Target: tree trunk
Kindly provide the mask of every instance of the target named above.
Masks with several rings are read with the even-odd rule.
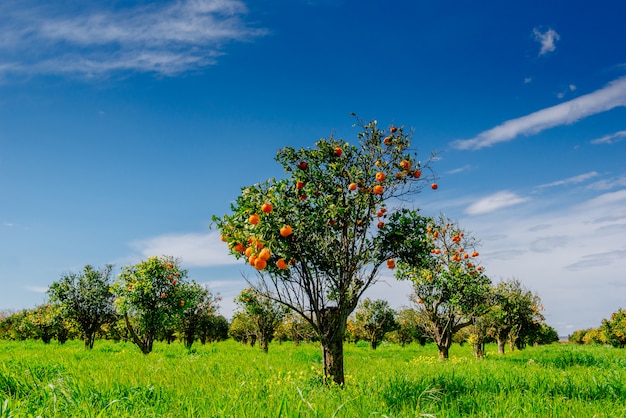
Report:
[[[475,344],[474,345],[474,353],[477,359],[482,359],[484,358],[484,342],[479,342]]]
[[[505,354],[505,343],[506,341],[500,338],[498,338],[497,341],[498,350],[498,354],[503,355]]]
[[[144,339],[142,340],[131,325],[128,315],[126,313],[125,317],[125,321],[127,326],[127,329],[131,335],[133,341],[141,350],[143,354],[149,354],[152,350],[153,343],[154,337],[148,335],[144,336]]]
[[[372,339],[370,343],[370,345],[371,349],[376,350],[378,343],[376,339]]]
[[[343,346],[346,329],[347,315],[343,315],[341,311],[336,307],[327,307],[321,314],[320,322],[321,340],[324,363],[324,378],[327,383],[330,380],[340,386],[345,383],[343,357]]]

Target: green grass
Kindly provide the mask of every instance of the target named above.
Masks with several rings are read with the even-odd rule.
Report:
[[[446,417],[619,417],[626,416],[626,351],[611,348],[564,345],[531,348],[501,356],[495,355],[495,347],[488,347],[486,360],[478,361],[473,358],[470,347],[452,346],[450,362],[439,362],[434,345],[402,347],[384,344],[374,352],[365,344],[346,344],[345,357],[346,383],[344,389],[321,384],[321,351],[317,345],[271,344],[269,353],[231,341],[202,346],[198,343],[190,354],[179,344],[156,344],[154,352],[145,356],[132,344],[97,341],[93,351],[86,351],[81,342],[70,342],[62,346],[32,341],[20,342],[0,341],[0,417],[255,417],[362,417],[366,416],[391,417],[431,416]]]

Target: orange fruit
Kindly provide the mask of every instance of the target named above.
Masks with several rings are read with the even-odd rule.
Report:
[[[296,184],[296,188],[298,189],[302,189],[305,185],[304,182],[300,181],[299,180]]]
[[[342,155],[342,149],[339,147],[335,147],[334,151],[336,156],[338,156],[338,157]]]
[[[287,264],[283,258],[280,258],[276,263],[277,268],[282,269],[287,269],[288,267],[289,266]]]
[[[422,304],[423,302],[423,301],[420,297],[417,301],[418,304]]]
[[[265,203],[264,205],[263,203],[261,210],[265,213],[269,213],[273,210],[273,206],[269,203]]]
[[[267,248],[263,248],[260,252],[258,256],[258,258],[266,261],[270,258],[271,254],[270,250]]]
[[[357,184],[355,183],[350,183],[349,187],[348,187],[350,191],[353,191],[357,189]]]
[[[258,214],[254,214],[249,217],[249,221],[252,225],[256,225],[258,224],[260,219]]]
[[[387,267],[390,269],[394,269],[396,266],[395,260],[393,259],[388,259],[386,263]]]
[[[436,183],[432,183],[434,184],[431,184],[431,189],[435,190],[438,189],[438,185]]]
[[[255,261],[254,266],[257,270],[262,270],[266,268],[267,266],[267,261],[263,259],[259,258],[258,257]]]
[[[393,125],[390,129],[391,133],[393,133],[397,132],[398,128],[394,126]]]
[[[390,145],[392,141],[393,137],[392,136],[388,136],[384,138],[383,143],[386,145]]]
[[[292,227],[289,225],[284,225],[280,230],[280,235],[284,237],[286,237],[292,234]]]
[[[479,256],[479,253],[475,251],[472,253],[472,257],[475,257]]]
[[[257,258],[255,255],[251,255],[253,256],[250,256],[248,260],[250,265],[254,266]]]
[[[245,253],[246,257],[250,257],[251,256],[253,251],[254,251],[253,247],[248,247],[247,249],[246,247]]]
[[[385,223],[381,221],[379,223],[378,221],[377,227],[380,229],[384,228]]]
[[[386,175],[382,172],[378,172],[375,176],[377,181],[380,182],[384,181],[386,177]]]
[[[381,185],[377,185],[373,187],[373,193],[377,195],[381,195],[384,191],[383,187]]]
[[[166,294],[165,293],[161,293],[160,297],[161,295],[161,298],[166,298]]]
[[[421,170],[417,170],[413,173],[413,177],[417,179],[418,178],[420,178],[422,173]]]
[[[409,170],[411,166],[411,165],[410,161],[406,160],[402,160],[399,164],[400,167],[405,170]]]
[[[181,300],[181,304],[180,302],[181,306],[183,306],[185,305],[185,301],[183,300]]]
[[[245,250],[245,248],[243,244],[242,243],[238,243],[234,246],[234,250],[238,252],[243,253]]]

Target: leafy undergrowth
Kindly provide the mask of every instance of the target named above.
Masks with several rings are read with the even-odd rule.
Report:
[[[144,355],[132,344],[97,341],[93,351],[84,350],[82,342],[70,342],[62,346],[31,341],[21,342],[4,342],[0,343],[0,417],[213,417],[217,416],[232,417],[334,417],[376,416],[399,417],[428,416],[453,417],[570,416],[626,417],[626,351],[603,347],[587,347],[557,344],[545,347],[534,347],[500,356],[495,355],[495,347],[488,347],[486,359],[479,361],[474,359],[469,347],[452,346],[450,361],[439,362],[435,346],[411,345],[404,347],[384,344],[374,351],[363,345],[346,344],[345,355],[346,385],[342,388],[324,385],[321,376],[321,352],[317,344],[272,344],[268,353],[232,341],[194,346],[190,353],[180,344],[156,344],[153,354]]]

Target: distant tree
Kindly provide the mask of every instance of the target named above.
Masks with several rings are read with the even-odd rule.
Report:
[[[18,311],[10,314],[0,322],[0,335],[3,339],[14,340],[24,340],[31,337],[31,332],[29,328],[27,318],[29,311],[25,309]]]
[[[115,308],[113,304],[114,296],[110,289],[111,281],[112,265],[107,265],[100,271],[87,264],[81,273],[70,273],[63,276],[49,287],[48,292],[50,300],[54,303],[59,303],[64,315],[76,322],[82,334],[86,349],[92,349],[98,332],[103,325],[114,320],[115,316]]]
[[[252,348],[256,344],[257,338],[257,330],[256,325],[251,315],[245,311],[235,311],[233,317],[230,323],[229,336],[235,340],[244,344],[249,344]]]
[[[588,332],[584,335],[583,340],[584,344],[588,345],[599,344],[603,345],[608,343],[605,333],[599,328],[593,328],[588,330]]]
[[[201,318],[198,327],[198,337],[201,343],[222,341],[228,339],[229,328],[230,326],[229,321],[222,315],[206,315]]]
[[[476,241],[456,224],[442,215],[437,219],[423,218],[416,212],[406,211],[401,217],[392,219],[388,227],[405,237],[404,243],[398,245],[399,256],[396,277],[401,280],[412,280],[414,292],[410,297],[414,303],[427,332],[434,340],[438,348],[440,359],[447,359],[454,334],[472,323],[473,318],[480,316],[488,309],[490,279],[484,275],[482,267],[478,266],[475,260],[478,254],[474,249]],[[424,244],[429,248],[427,257],[422,256]],[[421,233],[424,227],[425,234]]]
[[[183,335],[186,348],[190,349],[197,336],[205,318],[213,317],[217,314],[219,307],[218,303],[221,298],[213,295],[209,289],[193,281],[189,283],[181,283],[178,291],[178,295],[181,299],[180,303],[183,310],[179,318],[178,327]]]
[[[249,315],[255,325],[256,334],[261,348],[264,352],[268,352],[269,343],[272,341],[275,331],[289,310],[284,305],[266,297],[256,291],[252,288],[245,288],[237,297],[235,301],[240,308]]]
[[[421,345],[425,345],[427,338],[421,319],[415,309],[409,308],[405,308],[398,311],[396,315],[396,326],[395,331],[391,332],[392,341],[402,345],[403,346],[415,341]]]
[[[324,378],[340,385],[344,384],[343,346],[348,318],[357,306],[362,295],[378,278],[379,269],[393,253],[383,250],[376,239],[379,223],[385,224],[377,215],[387,201],[419,192],[429,181],[422,174],[429,166],[428,162],[421,164],[410,149],[410,134],[401,127],[379,128],[376,121],[365,123],[357,120],[359,144],[353,145],[332,137],[317,141],[314,148],[306,149],[282,148],[275,159],[284,167],[286,177],[279,180],[273,179],[244,188],[232,208],[232,214],[213,218],[234,256],[245,259],[259,271],[257,289],[266,296],[283,303],[310,323],[319,338],[323,353]],[[260,254],[266,248],[270,253]]]
[[[584,344],[584,340],[583,339],[585,335],[590,329],[580,329],[582,330],[577,330],[572,333],[572,334],[568,336],[568,340],[570,343],[583,344]]]
[[[542,309],[541,301],[539,297],[523,287],[520,281],[516,279],[499,282],[494,288],[495,300],[495,305],[488,314],[491,318],[492,329],[491,333],[498,342],[498,354],[504,354],[504,347],[508,340],[512,351],[520,336],[525,331],[523,330],[532,328],[534,323],[538,323],[544,319],[540,312]]]
[[[355,312],[355,322],[357,328],[365,340],[369,341],[371,349],[376,349],[378,345],[382,342],[386,333],[394,330],[396,326],[395,317],[395,310],[389,307],[389,302],[380,299],[374,300],[367,298],[360,303]]]
[[[289,312],[282,320],[275,332],[275,338],[280,341],[292,341],[295,345],[299,345],[301,341],[309,342],[315,340],[315,332],[309,323],[304,320],[301,316],[293,312]]]
[[[56,336],[59,325],[62,319],[60,312],[60,308],[58,305],[42,304],[28,311],[28,313],[22,324],[23,327],[28,329],[32,337],[39,339],[47,345]]]
[[[612,313],[610,319],[603,319],[602,324],[600,328],[606,341],[614,347],[624,348],[626,345],[626,310],[620,309],[617,311]]]
[[[152,257],[135,265],[124,267],[113,287],[116,297],[116,306],[119,313],[124,319],[129,333],[133,342],[141,349],[142,353],[147,354],[152,351],[153,344],[158,335],[167,329],[172,329],[184,311],[184,295],[179,290],[187,277],[187,270],[181,269],[178,260],[168,256]]]
[[[559,341],[559,336],[557,331],[552,327],[543,322],[535,323],[532,327],[528,328],[523,338],[525,343],[532,346],[537,345],[545,345],[554,343]]]

